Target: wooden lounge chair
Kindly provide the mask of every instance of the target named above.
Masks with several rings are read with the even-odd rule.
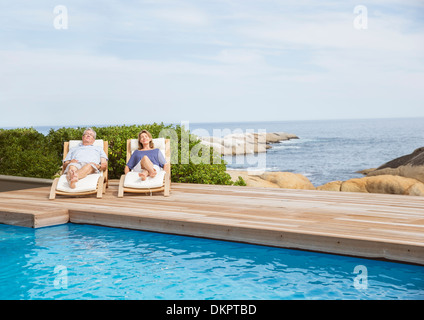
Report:
[[[143,193],[164,192],[164,196],[169,196],[170,192],[170,179],[171,175],[170,154],[170,139],[158,138],[153,140],[154,146],[160,149],[169,165],[169,172],[162,171],[157,173],[157,175],[153,178],[149,177],[144,181],[142,181],[137,172],[130,172],[121,176],[118,192],[118,197],[124,197],[124,192],[137,193]],[[138,149],[138,139],[129,139],[127,142],[127,149],[126,162],[128,162],[133,152]]]
[[[49,200],[55,199],[56,195],[77,196],[95,194],[97,194],[97,198],[102,198],[102,194],[106,193],[106,189],[108,186],[108,170],[106,166],[106,170],[99,172],[101,173],[90,174],[84,178],[79,180],[76,184],[76,188],[71,189],[66,178],[66,174],[64,174],[64,170],[62,167],[61,177],[54,179],[50,192]],[[64,143],[64,147],[63,160],[65,158],[71,148],[76,146],[83,141],[80,140],[72,140]],[[95,140],[94,145],[102,146],[106,154],[108,154],[108,141],[99,140]]]

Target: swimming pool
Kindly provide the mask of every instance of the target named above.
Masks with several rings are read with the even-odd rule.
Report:
[[[279,299],[424,299],[424,267],[372,260],[230,242],[88,225],[70,224],[34,229],[0,224],[0,299],[202,299]]]

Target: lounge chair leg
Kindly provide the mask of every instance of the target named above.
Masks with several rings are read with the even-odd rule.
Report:
[[[97,198],[102,198],[103,192],[103,179],[104,179],[103,177],[99,177],[98,184],[97,194]]]
[[[49,198],[50,200],[54,200],[56,195],[56,190],[59,179],[60,178],[55,178],[52,184],[52,186],[50,192]]]
[[[167,197],[170,195],[170,178],[168,174],[167,173],[165,177],[164,196]]]
[[[124,185],[125,175],[121,175],[119,186],[118,193],[118,197],[121,198],[124,196]]]
[[[106,188],[108,187],[107,183],[108,185],[108,182],[104,180],[103,181],[103,189],[102,187],[103,191],[103,194],[107,193],[106,192]]]

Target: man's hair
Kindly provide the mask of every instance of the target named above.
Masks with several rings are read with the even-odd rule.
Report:
[[[93,134],[94,139],[96,139],[96,132],[90,127],[91,128],[87,128],[84,132],[83,134],[84,134],[88,131],[91,131]]]

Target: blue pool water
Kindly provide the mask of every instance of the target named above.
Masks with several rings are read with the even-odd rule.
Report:
[[[404,299],[424,299],[424,267],[364,259],[205,239],[86,225],[69,224],[39,229],[33,229],[0,224],[0,299],[203,299]]]

